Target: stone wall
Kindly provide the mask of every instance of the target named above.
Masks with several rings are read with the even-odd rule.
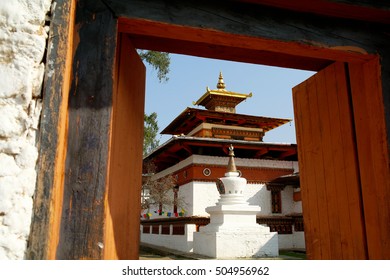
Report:
[[[36,164],[38,156],[37,143],[37,135],[41,110],[42,86],[45,67],[44,60],[49,28],[49,13],[52,0],[9,0],[0,2],[0,139],[0,259],[23,259],[30,228],[33,200],[36,182]]]

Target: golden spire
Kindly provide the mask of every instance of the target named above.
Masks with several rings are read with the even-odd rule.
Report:
[[[211,90],[207,86],[206,91],[196,102],[193,102],[194,105],[198,105],[203,106],[208,110],[223,112],[234,113],[236,112],[235,106],[240,103],[246,99],[252,96],[252,93],[248,94],[237,93],[235,92],[229,91],[225,89],[226,86],[224,82],[222,72],[220,72],[218,81],[217,85],[217,89]]]
[[[225,84],[223,79],[222,72],[220,72],[218,81],[217,86],[218,89],[220,90],[224,90],[225,88]]]
[[[234,159],[234,148],[232,144],[229,147],[229,160],[227,168],[227,172],[237,172],[237,170]]]

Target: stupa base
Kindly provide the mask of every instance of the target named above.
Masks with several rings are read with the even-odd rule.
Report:
[[[242,230],[233,231],[211,232],[198,232],[194,233],[194,253],[218,259],[248,258],[253,257],[274,257],[278,256],[278,237],[276,232],[269,232],[269,228],[258,225],[260,228],[246,232]]]

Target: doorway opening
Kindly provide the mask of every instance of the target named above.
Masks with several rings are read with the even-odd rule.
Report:
[[[247,99],[236,107],[236,113],[256,117],[279,118],[292,120],[283,125],[266,132],[257,150],[261,148],[261,143],[274,145],[274,149],[281,149],[277,144],[296,144],[293,107],[292,100],[292,88],[312,76],[315,72],[220,60],[181,55],[171,54],[172,65],[168,83],[160,83],[156,76],[155,70],[150,66],[146,64],[146,95],[145,110],[146,114],[157,113],[160,132],[188,107],[197,108],[193,103],[209,88],[213,89],[217,87],[218,75],[222,71],[225,90],[240,93],[252,93],[251,97]],[[258,175],[252,174],[245,197],[249,199],[251,204],[263,207],[258,222],[272,223],[272,231],[279,231],[282,235],[278,238],[283,240],[281,249],[304,249],[303,233],[301,229],[295,233],[297,221],[302,222],[302,209],[300,200],[293,201],[293,194],[299,194],[299,187],[290,186],[282,193],[285,206],[278,221],[271,221],[275,218],[269,204],[271,197],[264,184],[258,184],[267,176],[277,176],[269,175],[262,160],[266,159],[274,162],[276,168],[281,168],[285,163],[277,167],[277,159],[291,163],[294,168],[284,172],[291,174],[298,171],[296,158],[282,159],[279,153],[272,154],[263,152],[250,155],[246,157],[258,162],[258,166],[253,169]],[[172,210],[170,206],[164,205],[164,216],[174,217],[182,214],[189,219],[180,222],[187,228],[186,222],[191,222],[190,217],[204,217],[204,221],[209,216],[201,209],[214,205],[217,201],[216,188],[210,176],[206,178],[198,177],[190,179],[193,185],[180,181],[184,201],[192,201],[188,214],[180,213]],[[163,239],[176,237],[170,236],[169,229],[160,236],[158,228],[167,229],[172,221],[164,220],[158,226],[156,219],[162,218],[161,208],[149,209],[143,209],[141,215],[142,225],[141,236],[144,241],[157,244]],[[179,169],[178,164],[190,156],[197,157],[201,154],[208,156],[212,159],[215,155],[215,151],[206,152],[193,150],[183,157],[179,155],[183,152],[178,150],[176,156],[181,159],[171,165],[170,169]],[[189,191],[195,195],[201,192],[208,195],[210,205],[202,201],[201,196],[196,200],[188,196]],[[162,146],[171,139],[172,135],[163,135],[159,139]],[[191,244],[182,244],[182,250],[191,250]],[[221,143],[213,149],[222,150],[227,143]],[[197,185],[200,180],[205,180],[210,186]],[[217,172],[211,165],[207,170],[211,173]],[[172,171],[173,176],[181,176],[180,171]],[[292,230],[282,230],[284,222]],[[150,156],[146,160],[155,159],[159,162],[159,157]],[[172,153],[161,148],[161,153]],[[188,236],[192,236],[191,229],[188,229]],[[150,220],[154,220],[154,225],[149,224]],[[158,169],[158,174],[165,171]],[[198,232],[200,224],[196,224]],[[164,170],[169,166],[164,164]],[[153,235],[148,234],[153,229]],[[199,188],[206,188],[202,192]],[[177,241],[175,246],[180,247]],[[289,218],[293,215],[294,219]]]

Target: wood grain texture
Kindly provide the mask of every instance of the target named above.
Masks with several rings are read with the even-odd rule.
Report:
[[[341,210],[330,202],[337,201],[337,205],[343,205],[340,197],[338,196],[337,183],[337,169],[335,166],[337,160],[334,156],[335,153],[339,153],[341,148],[338,126],[335,129],[334,125],[339,122],[337,113],[331,112],[339,110],[335,97],[335,94],[330,93],[335,86],[334,79],[325,76],[330,72],[328,71],[322,75],[317,76],[316,89],[316,97],[317,117],[322,118],[323,119],[320,125],[321,132],[319,142],[323,137],[323,145],[325,152],[322,153],[322,157],[323,163],[322,167],[324,171],[322,179],[326,185],[327,189],[323,190],[325,194],[324,204],[328,216],[326,220],[327,228],[326,234],[331,237],[328,241],[328,245],[326,253],[322,258],[335,259],[342,255],[341,246],[340,222],[338,218]],[[336,143],[336,145],[332,145],[332,141]],[[325,106],[322,104],[329,104]]]
[[[315,1],[309,0],[282,1],[278,0],[241,0],[242,2],[246,2],[286,9],[297,12],[301,12],[317,14],[317,15],[355,20],[359,20],[378,23],[383,23],[390,24],[390,5],[388,1],[368,1],[346,0],[332,0],[334,1],[318,0]]]
[[[142,165],[145,88],[145,78],[146,72],[145,67],[126,34],[119,34],[116,73],[116,88],[113,103],[112,131],[111,135],[108,183],[105,202],[105,222],[104,259],[138,259],[139,237],[141,205]]]
[[[385,31],[380,27],[373,28],[365,23],[353,22],[347,20],[329,19],[307,14],[303,18],[301,14],[279,9],[272,9],[265,7],[232,1],[221,3],[213,1],[170,1],[169,4],[160,0],[144,1],[106,0],[106,2],[119,18],[120,31],[146,36],[152,36],[159,39],[170,39],[175,38],[184,41],[192,40],[194,43],[202,41],[214,45],[229,44],[227,36],[235,37],[234,46],[254,50],[269,51],[276,59],[279,54],[287,54],[301,57],[339,60],[343,61],[365,59],[358,54],[375,53],[375,47],[366,43],[375,39],[375,34],[382,35]],[[174,35],[178,32],[182,33],[181,36]],[[138,21],[143,21],[139,24],[134,24]],[[172,29],[165,26],[170,24]],[[291,44],[286,47],[287,42]],[[356,32],[358,28],[360,32]]]
[[[221,40],[216,44],[212,46],[208,42],[215,41],[215,37],[220,36],[215,31],[207,32],[200,36],[205,36],[206,42],[200,42],[189,39],[187,35],[194,31],[190,28],[179,28],[181,29],[175,37],[180,39],[168,38],[150,38],[152,37],[136,34],[131,34],[132,40],[136,47],[142,49],[150,49],[158,51],[219,59],[223,59],[233,61],[252,63],[274,66],[316,71],[320,70],[332,63],[328,59],[305,57],[301,55],[297,55],[278,53],[268,50],[264,50],[264,47],[258,41],[253,44],[253,49],[240,46],[234,46],[236,42],[232,37],[229,39],[230,43],[226,44]],[[124,22],[118,27],[124,32],[134,33],[134,21],[131,24]],[[251,42],[256,41],[252,38],[247,38],[242,36],[240,40]],[[161,30],[168,27],[162,26]],[[142,25],[151,23],[140,23]]]
[[[301,188],[305,226],[308,257],[312,259],[367,259],[365,229],[361,199],[361,191],[354,126],[346,75],[343,63],[334,63],[293,89],[297,137],[299,156]]]
[[[79,0],[77,4],[76,17],[76,28],[73,64],[73,78],[69,96],[67,155],[65,169],[65,177],[59,241],[56,253],[56,259],[102,259],[103,249],[101,245],[103,241],[104,217],[104,199],[106,191],[110,129],[112,108],[114,62],[116,46],[116,20],[106,7],[92,2]]]
[[[317,143],[311,138],[305,138],[305,147],[300,144],[301,131],[313,131],[316,123],[311,120],[309,92],[315,90],[315,86],[311,78],[306,82],[300,84],[293,89],[293,96],[294,112],[296,123],[298,150],[298,158],[300,166],[300,181],[305,232],[306,252],[308,259],[321,258],[321,240],[319,236],[320,218],[318,208],[316,177],[314,176],[304,176],[304,174],[315,174],[314,164],[301,164],[301,162],[306,162],[310,161],[310,152],[308,153],[305,151],[313,151],[317,149],[316,147]],[[306,188],[306,186],[314,186],[314,188]],[[310,117],[306,116],[307,113]]]
[[[386,133],[386,125],[384,117],[384,101],[381,94],[382,90],[382,85],[380,82],[380,67],[379,60],[376,59],[365,64],[349,64],[349,70],[352,87],[353,101],[353,107],[357,137],[358,155],[359,160],[362,185],[362,192],[365,218],[367,233],[368,254],[370,259],[390,259],[390,172],[388,139]]]
[[[72,58],[75,0],[61,0],[56,2],[51,22],[48,46],[46,73],[44,80],[43,103],[40,126],[39,145],[38,173],[36,190],[34,196],[34,202],[31,228],[26,255],[26,259],[55,259],[55,247],[57,246],[62,202],[62,193],[66,147],[67,113],[68,97],[71,80],[71,66]]]

